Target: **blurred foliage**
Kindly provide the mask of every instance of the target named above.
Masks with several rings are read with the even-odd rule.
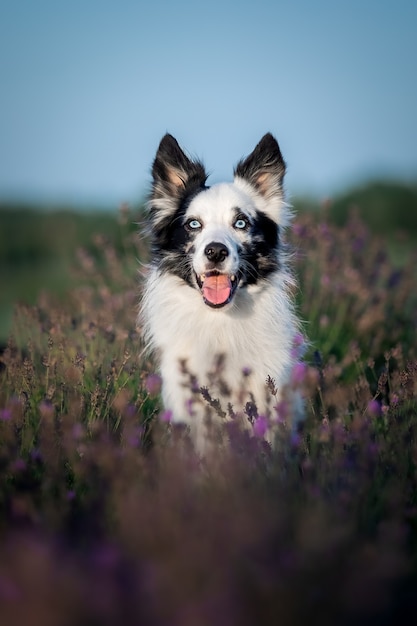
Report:
[[[102,211],[80,212],[64,208],[45,210],[28,206],[0,204],[0,343],[4,343],[10,328],[14,304],[18,302],[33,304],[42,291],[49,291],[63,299],[74,284],[71,268],[78,249],[90,251],[93,255],[97,253],[97,248],[94,244],[94,236],[106,237],[119,253],[124,249],[127,234],[136,234],[141,216],[141,207],[129,212],[124,204],[116,211]]]
[[[334,226],[327,221],[328,210],[317,214],[309,213],[300,216],[294,224],[291,239],[294,249],[296,273],[299,283],[298,300],[301,316],[306,322],[306,332],[312,343],[312,349],[318,349],[327,356],[331,354],[342,360],[353,339],[360,352],[370,352],[383,362],[385,352],[393,345],[413,345],[417,320],[417,294],[415,288],[417,277],[417,250],[410,251],[401,267],[397,267],[388,254],[385,238],[376,235],[354,214],[342,229]],[[345,368],[345,376],[349,370]]]
[[[372,181],[350,189],[329,199],[324,202],[328,210],[327,216],[329,221],[340,226],[344,226],[353,212],[358,214],[364,223],[374,232],[391,238],[395,234],[399,235],[405,234],[415,240],[417,236],[417,183],[412,184],[390,181]],[[323,205],[312,198],[300,198],[294,197],[293,202],[296,213],[310,211],[317,212]]]
[[[417,185],[408,185],[400,183],[377,181],[353,189],[335,198],[330,207],[330,218],[338,225],[346,224],[352,209],[356,210],[368,227],[377,233],[391,236],[394,232],[403,231],[417,238]]]
[[[415,284],[417,260],[411,251],[400,269],[391,262],[384,239],[353,214],[341,229],[329,220],[329,207],[298,216],[292,234],[294,269],[299,280],[298,305],[311,345],[301,379],[291,383],[305,395],[306,419],[296,433],[287,418],[276,421],[277,436],[273,451],[251,428],[241,432],[229,421],[205,463],[198,459],[180,426],[162,420],[153,363],[141,354],[136,316],[139,297],[138,262],[146,257],[146,247],[133,225],[137,218],[125,211],[113,219],[113,230],[100,235],[100,223],[81,241],[75,235],[64,252],[65,228],[42,239],[56,251],[45,264],[63,255],[69,275],[64,297],[56,298],[45,288],[32,306],[17,306],[11,336],[0,356],[0,623],[4,624],[198,626],[233,624],[241,626],[297,625],[313,619],[324,626],[371,626],[417,622],[417,360],[415,338],[417,308]],[[25,262],[26,281],[33,281],[32,262]]]
[[[0,263],[7,266],[20,265],[44,264],[52,260],[61,259],[67,259],[73,256],[78,246],[91,247],[92,237],[97,232],[104,236],[110,237],[114,246],[119,250],[122,248],[125,234],[138,229],[130,212],[128,222],[122,217],[127,208],[123,206],[117,211],[98,211],[83,212],[60,208],[46,210],[41,210],[34,207],[15,205],[11,206],[0,204]]]

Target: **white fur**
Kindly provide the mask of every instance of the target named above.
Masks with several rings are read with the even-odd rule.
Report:
[[[258,284],[238,289],[230,303],[217,310],[206,305],[200,292],[175,275],[160,271],[157,263],[148,267],[140,317],[147,349],[158,352],[163,383],[162,394],[165,407],[173,412],[173,421],[188,423],[199,448],[204,448],[205,432],[204,420],[205,410],[202,402],[190,403],[190,399],[197,396],[190,390],[189,378],[181,369],[181,363],[186,363],[186,370],[194,376],[199,386],[207,386],[213,398],[219,398],[225,412],[230,401],[235,412],[244,415],[245,403],[255,400],[259,414],[271,415],[274,403],[278,400],[284,386],[288,383],[294,360],[292,348],[298,325],[289,293],[293,281],[280,251],[280,269]],[[198,274],[205,272],[207,260],[204,254],[205,246],[212,241],[223,243],[229,251],[223,271],[229,275],[237,273],[239,265],[239,244],[250,237],[250,233],[238,231],[231,226],[233,212],[237,206],[251,220],[259,210],[279,224],[281,238],[283,228],[289,224],[291,215],[281,196],[276,195],[269,200],[259,194],[246,180],[236,177],[234,183],[221,183],[201,192],[190,203],[185,217],[198,218],[203,224],[202,231],[195,237],[192,259],[193,270]],[[230,388],[230,395],[223,396],[221,384],[213,376],[219,355],[225,357],[220,379]],[[274,398],[265,386],[268,375],[273,379],[278,390],[278,397]],[[169,211],[168,202],[160,209]],[[242,420],[250,427],[249,421],[245,415]],[[250,369],[250,374],[242,375],[245,368]]]

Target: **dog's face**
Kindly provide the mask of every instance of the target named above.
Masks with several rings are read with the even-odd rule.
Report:
[[[200,291],[204,303],[213,308],[221,308],[231,303],[238,289],[253,289],[279,269],[279,229],[288,222],[288,213],[283,197],[282,183],[285,171],[285,166],[277,141],[269,134],[264,136],[251,154],[237,165],[233,183],[224,183],[206,187],[207,176],[201,163],[188,158],[171,135],[167,135],[162,139],[153,166],[153,190],[149,205],[150,230],[152,242],[153,262],[157,264],[161,272],[169,272],[181,278],[187,285]]]

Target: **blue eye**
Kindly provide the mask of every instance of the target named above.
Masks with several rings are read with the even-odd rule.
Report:
[[[193,230],[201,229],[202,225],[200,221],[196,219],[191,219],[186,222],[187,227]]]
[[[248,224],[248,220],[246,218],[240,217],[235,222],[233,226],[237,229],[244,229],[246,228]]]

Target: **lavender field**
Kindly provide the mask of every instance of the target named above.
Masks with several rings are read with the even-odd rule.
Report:
[[[90,247],[79,248],[72,262],[71,291],[63,298],[43,291],[35,306],[16,307],[11,335],[0,357],[0,624],[56,626],[65,625],[252,626],[312,623],[326,625],[414,623],[417,618],[417,367],[416,343],[417,303],[416,279],[417,255],[410,251],[400,263],[393,261],[385,239],[371,233],[355,214],[343,228],[333,225],[324,211],[299,216],[293,227],[294,269],[300,283],[295,298],[310,344],[304,366],[295,370],[292,383],[304,391],[307,417],[299,432],[291,432],[286,419],[281,419],[273,453],[259,436],[255,423],[252,435],[225,424],[224,439],[231,443],[215,450],[208,462],[201,464],[181,429],[168,423],[159,402],[159,383],[151,360],[140,357],[140,329],[136,328],[140,261],[146,261],[146,241],[127,228],[121,246],[115,246],[110,235],[96,235]],[[122,219],[130,223],[134,218],[125,213]]]

